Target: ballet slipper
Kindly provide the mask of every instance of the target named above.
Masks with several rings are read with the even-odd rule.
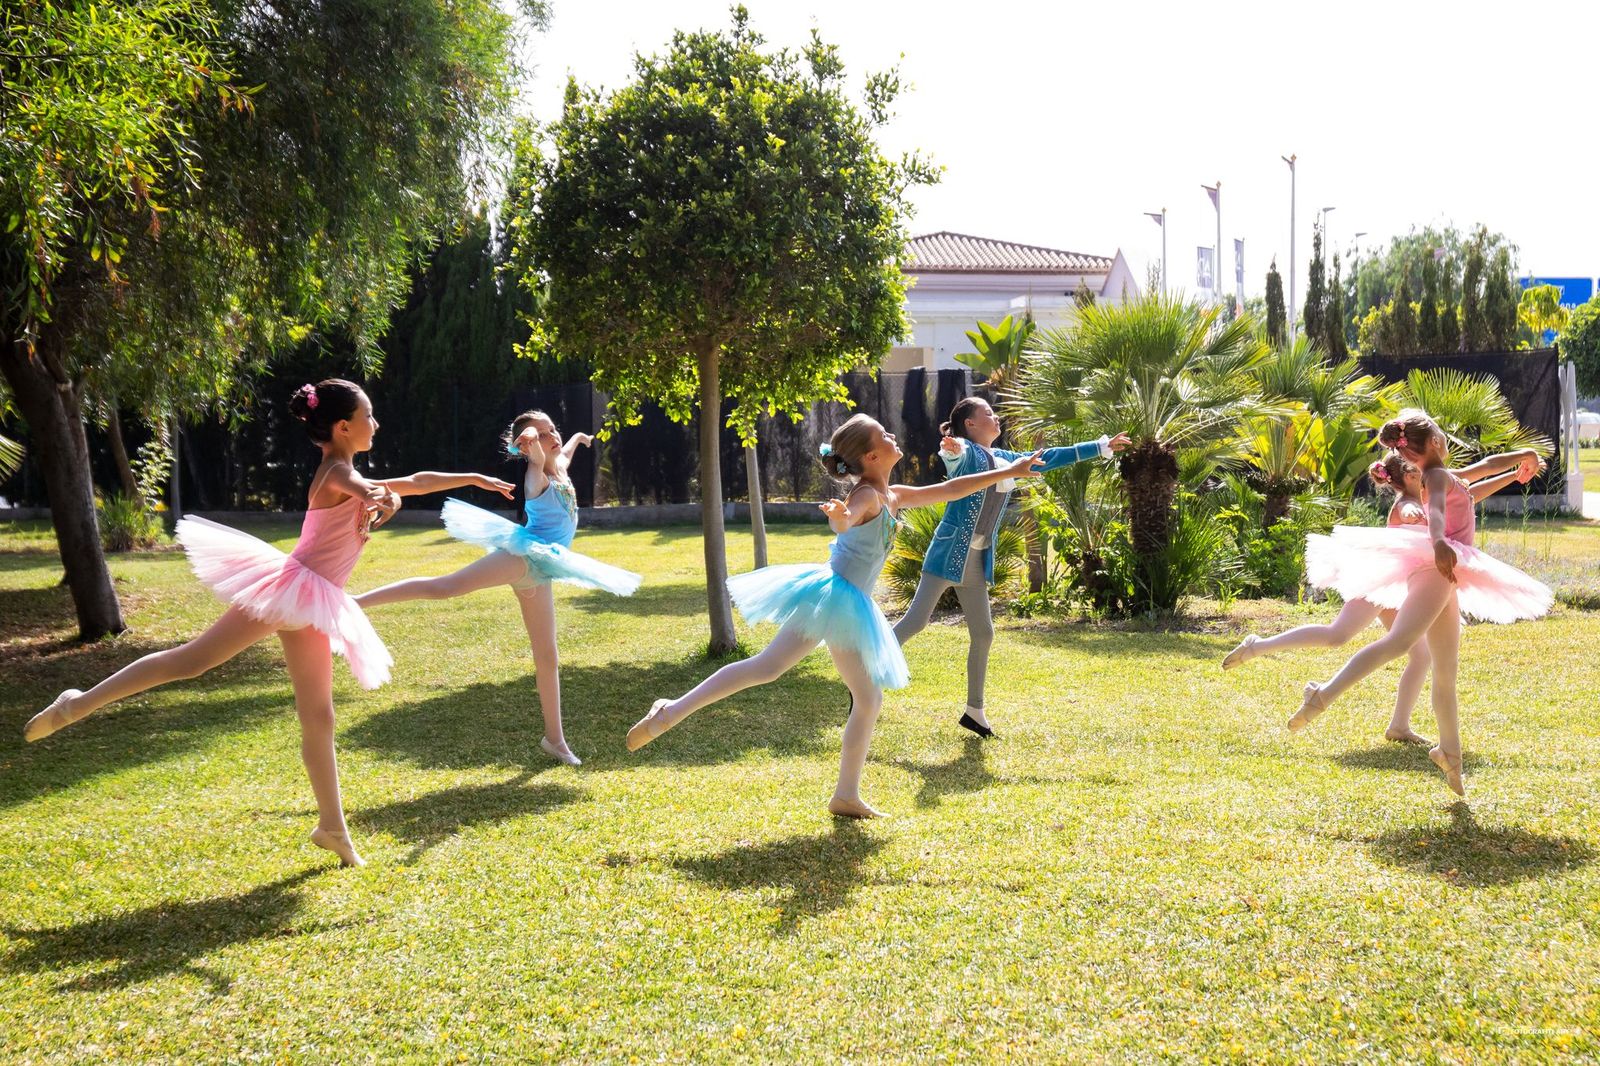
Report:
[[[1261,638],[1255,634],[1245,636],[1244,640],[1225,656],[1221,665],[1224,671],[1230,670],[1248,661],[1256,656],[1254,648]]]
[[[635,752],[661,735],[674,725],[675,721],[663,721],[660,715],[661,711],[671,700],[661,699],[654,702],[648,714],[633,726],[627,733],[626,746],[628,751]]]
[[[326,830],[319,826],[310,833],[310,841],[315,845],[331,852],[339,858],[342,866],[355,868],[364,866],[365,862],[355,850],[347,832],[337,833]]]
[[[1465,794],[1462,770],[1462,758],[1458,755],[1452,758],[1439,747],[1434,745],[1428,752],[1429,758],[1445,775],[1447,786],[1458,796],[1464,798]]]
[[[61,705],[83,694],[78,689],[68,689],[60,693],[48,707],[31,718],[25,726],[24,737],[27,742],[36,742],[77,721],[79,717],[69,717]]]
[[[1326,710],[1326,704],[1322,695],[1321,686],[1314,682],[1310,682],[1305,686],[1302,705],[1299,709],[1287,722],[1287,728],[1292,732],[1300,732],[1314,719]]]
[[[1386,740],[1407,745],[1414,745],[1418,746],[1431,745],[1431,741],[1408,727],[1403,730],[1387,729],[1384,735]]]
[[[574,754],[570,749],[564,745],[558,747],[547,738],[541,738],[540,748],[549,756],[566,765],[575,767],[582,765],[581,759]]]
[[[829,813],[837,817],[860,819],[883,818],[887,815],[871,807],[858,797],[850,798],[842,798],[836,796],[830,799],[828,806]]]

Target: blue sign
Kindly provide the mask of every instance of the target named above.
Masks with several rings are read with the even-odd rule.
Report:
[[[1526,277],[1519,279],[1521,287],[1525,289],[1537,285],[1554,285],[1561,290],[1561,303],[1563,307],[1574,308],[1587,302],[1595,295],[1595,280],[1591,278]]]

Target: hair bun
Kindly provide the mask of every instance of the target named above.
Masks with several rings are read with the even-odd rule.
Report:
[[[1390,480],[1389,470],[1381,460],[1372,463],[1368,470],[1369,477],[1376,482],[1388,484]]]

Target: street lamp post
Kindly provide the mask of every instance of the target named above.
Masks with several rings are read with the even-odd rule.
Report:
[[[1296,164],[1297,154],[1291,154],[1283,159],[1289,167],[1291,174],[1290,248],[1290,292],[1287,316],[1289,335],[1291,339],[1297,334],[1295,307],[1296,301],[1295,230]]]
[[[1162,228],[1161,285],[1163,295],[1167,295],[1167,235],[1166,226],[1167,210],[1164,206],[1159,214],[1149,212],[1145,213]]]
[[[1323,238],[1324,252],[1327,253],[1331,240],[1327,225],[1326,215],[1337,208],[1333,206],[1328,206],[1321,209],[1321,227]]]

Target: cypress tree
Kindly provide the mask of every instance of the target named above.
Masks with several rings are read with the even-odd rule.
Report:
[[[1307,336],[1314,339],[1324,336],[1325,303],[1327,298],[1322,243],[1322,231],[1320,225],[1314,229],[1313,252],[1308,273],[1308,281],[1303,314],[1304,329]]]
[[[1437,279],[1438,272],[1436,262],[1431,254],[1424,258],[1422,265],[1422,288],[1417,319],[1417,334],[1419,350],[1424,353],[1434,353],[1440,351],[1441,341],[1439,322],[1439,303]]]
[[[1468,247],[1462,281],[1461,316],[1462,351],[1473,352],[1486,350],[1490,342],[1490,332],[1483,304],[1484,292],[1485,250],[1487,239],[1486,229],[1481,224]]]
[[[1286,339],[1286,313],[1281,276],[1277,269],[1274,257],[1269,267],[1266,284],[1266,322],[1269,342],[1275,346],[1282,347]]]
[[[1340,258],[1335,252],[1332,262],[1332,283],[1329,289],[1327,312],[1324,317],[1325,348],[1330,358],[1335,361],[1340,361],[1346,358],[1348,354],[1344,306],[1344,296],[1340,273]]]
[[[1484,297],[1484,315],[1488,336],[1488,347],[1492,350],[1509,350],[1514,347],[1518,324],[1517,314],[1519,301],[1508,250],[1502,246],[1495,252],[1485,280]]]

